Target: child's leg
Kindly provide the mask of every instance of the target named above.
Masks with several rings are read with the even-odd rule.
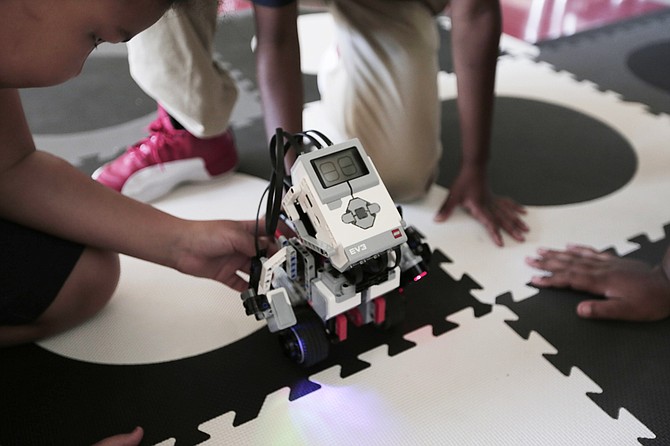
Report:
[[[119,262],[117,254],[89,248],[8,222],[0,220],[0,244],[3,248],[0,253],[2,268],[0,272],[0,346],[14,345],[37,340],[71,328],[89,318],[104,306],[114,292],[119,276]]]
[[[441,153],[440,132],[440,105],[437,91],[438,53],[439,40],[434,15],[422,1],[359,0],[332,0],[331,9],[336,25],[336,42],[340,62],[327,72],[319,72],[322,98],[331,120],[345,136],[359,138],[375,164],[392,196],[397,200],[406,200],[419,197],[424,194],[434,178]]]
[[[218,0],[206,1],[185,3],[182,7],[169,11],[154,25],[140,33],[128,42],[128,58],[131,75],[141,88],[156,101],[191,134],[199,138],[207,138],[222,134],[228,128],[230,116],[238,96],[237,87],[229,72],[213,58],[214,36],[216,32]]]

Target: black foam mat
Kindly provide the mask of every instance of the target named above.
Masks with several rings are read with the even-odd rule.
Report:
[[[402,336],[424,325],[431,325],[436,335],[457,328],[443,318],[466,307],[474,307],[476,315],[486,314],[491,308],[473,298],[470,292],[478,285],[467,276],[456,282],[436,266],[447,258],[437,251],[429,277],[407,292],[408,316],[402,326],[386,332],[369,327],[353,330],[351,340],[334,347],[333,357],[309,370],[300,369],[285,359],[272,335],[264,328],[230,345],[192,358],[151,365],[101,365],[65,358],[34,344],[0,350],[0,445],[87,444],[142,424],[146,432],[145,445],[175,437],[178,445],[202,442],[209,437],[197,429],[198,424],[226,412],[235,411],[236,426],[257,417],[266,395],[288,386],[294,399],[319,389],[308,377],[333,365],[341,365],[343,377],[373,366],[358,359],[358,354],[388,343],[391,356],[413,346]],[[612,193],[627,183],[636,171],[636,157],[628,142],[612,129],[587,116],[549,104],[515,98],[497,98],[491,171],[494,187],[498,191],[529,205],[549,206],[588,201]],[[569,291],[542,290],[537,296],[517,303],[505,294],[496,303],[510,308],[520,319],[509,323],[522,337],[535,330],[559,351],[548,359],[565,375],[575,365],[603,388],[603,393],[590,396],[603,410],[615,418],[619,407],[625,407],[657,435],[657,440],[643,440],[643,444],[670,444],[667,376],[670,368],[667,344],[670,322],[639,324],[579,320],[573,311],[577,302],[589,296]],[[540,44],[540,59],[622,94],[626,99],[646,103],[652,112],[667,113],[670,108],[670,93],[662,70],[668,68],[667,47],[669,14],[663,13],[616,25],[591,33]],[[39,133],[64,133],[109,126],[151,112],[156,105],[133,86],[124,58],[112,58],[109,63],[91,60],[80,81],[69,83],[58,89],[23,93],[31,126]],[[242,14],[239,19],[228,18],[216,37],[223,60],[240,73],[250,91],[255,91],[255,70],[249,42],[254,32],[250,15]],[[241,151],[240,171],[268,178],[267,152],[261,116],[234,128]],[[458,161],[458,135],[454,100],[443,103],[443,141],[445,148],[439,185],[448,186]],[[638,236],[641,248],[630,256],[657,262],[668,242],[667,237],[655,243]],[[443,45],[440,55],[442,68],[450,72],[448,33],[442,29]],[[306,75],[306,102],[319,99],[314,76]],[[80,103],[103,108],[85,112],[70,125],[71,109]],[[621,51],[611,51],[612,46],[630,39],[641,45],[622,44]],[[555,177],[542,190],[534,186],[554,173]],[[111,90],[98,90],[108,84],[111,75],[117,83]],[[42,104],[53,102],[53,107],[43,109]],[[660,69],[653,69],[650,61],[656,61]]]
[[[578,367],[602,388],[602,392],[588,395],[613,418],[618,418],[620,408],[625,407],[657,435],[655,440],[641,439],[641,444],[670,445],[670,387],[667,383],[670,372],[670,320],[647,323],[587,320],[577,317],[575,309],[580,301],[598,297],[570,290],[542,289],[535,297],[519,302],[514,302],[509,294],[499,297],[497,303],[507,306],[518,315],[519,319],[508,323],[520,334],[526,338],[531,331],[536,331],[559,351],[556,355],[547,355],[547,359],[566,375],[570,374],[572,367]],[[652,243],[646,236],[635,237],[630,240],[640,244],[640,248],[625,257],[656,264],[670,245],[670,225],[665,227],[666,237]]]
[[[591,81],[604,90],[611,90],[621,95],[623,100],[644,104],[650,112],[670,114],[670,9],[660,11],[604,27],[549,41],[539,43],[540,54],[538,59],[550,63],[560,70],[564,70],[574,74],[576,78]]]
[[[210,438],[196,428],[202,422],[229,411],[235,411],[234,425],[239,425],[257,417],[267,396],[284,387],[291,388],[290,399],[297,399],[321,387],[308,379],[311,375],[339,364],[343,378],[372,366],[356,357],[380,345],[388,345],[391,357],[414,346],[404,335],[429,324],[436,336],[458,327],[444,318],[467,307],[473,308],[477,317],[490,312],[490,306],[479,302],[468,293],[479,285],[467,277],[455,282],[438,265],[449,260],[437,250],[430,265],[430,280],[423,280],[390,297],[403,300],[405,314],[401,323],[389,329],[367,325],[358,328],[351,326],[348,341],[333,345],[329,359],[309,368],[298,366],[283,356],[278,339],[263,326],[250,335],[222,348],[186,359],[146,365],[110,365],[89,363],[66,358],[33,344],[0,350],[0,421],[0,444],[7,446],[52,444],[57,445],[85,445],[110,435],[130,430],[137,425],[143,426],[146,432],[143,444],[153,444],[172,437],[180,444],[195,445]],[[244,316],[240,302],[240,318]]]

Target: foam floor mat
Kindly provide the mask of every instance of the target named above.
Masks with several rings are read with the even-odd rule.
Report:
[[[85,445],[142,424],[147,445],[347,445],[351,444],[556,445],[670,445],[668,320],[650,324],[586,321],[575,316],[576,303],[590,296],[567,290],[539,290],[527,284],[534,273],[522,260],[540,247],[561,247],[575,241],[656,263],[669,243],[670,162],[670,116],[657,104],[631,100],[633,93],[588,80],[556,59],[549,61],[549,49],[504,38],[499,67],[491,174],[494,188],[526,204],[531,231],[525,244],[506,239],[504,248],[494,247],[481,227],[459,210],[447,223],[437,224],[432,218],[444,198],[458,158],[451,147],[458,143],[455,115],[455,79],[448,68],[449,52],[440,54],[444,69],[439,78],[444,120],[442,176],[423,200],[403,205],[404,219],[422,233],[435,251],[429,276],[406,291],[407,315],[401,325],[389,331],[367,326],[352,330],[349,340],[334,346],[329,360],[304,370],[282,356],[277,340],[261,322],[246,316],[238,293],[214,282],[189,276],[122,255],[122,278],[113,300],[101,313],[74,330],[37,343],[0,350],[0,445]],[[217,181],[183,186],[153,205],[185,218],[253,219],[265,186],[268,163],[250,167],[252,154],[267,153],[262,140],[262,122],[249,44],[253,33],[248,15],[223,23],[218,47],[229,37],[236,52],[229,62],[242,91],[233,122],[246,163],[237,174]],[[150,119],[151,107],[138,100],[125,111],[126,120],[101,114],[98,121],[50,127],[35,107],[26,107],[40,147],[61,155],[86,172],[115,155],[124,144],[134,142]],[[311,38],[303,53],[305,77],[311,81],[331,28],[326,14],[301,16],[301,36]],[[317,128],[338,140],[322,116],[314,84],[310,84],[304,118],[307,128]],[[98,68],[83,71],[84,85],[107,82],[141,99],[143,94],[122,88],[129,80],[120,75],[110,79]],[[659,19],[635,20],[609,32],[654,36],[649,24],[664,23]],[[110,49],[96,55],[92,65],[114,63],[113,73],[124,71],[125,55]],[[70,98],[75,93],[65,85],[60,91],[28,91],[36,105],[40,96]],[[600,51],[598,45],[583,44],[581,60]],[[440,21],[442,37],[448,39],[448,22]],[[635,48],[622,46],[620,61]],[[52,114],[67,115],[65,105]],[[316,28],[324,39],[314,39]]]
[[[599,89],[615,91],[625,101],[640,103],[652,113],[670,113],[670,24],[670,10],[666,9],[661,11],[630,20],[622,24],[617,24],[538,44],[540,50],[539,59],[548,62],[560,70],[565,70],[571,73],[578,79],[593,82]]]

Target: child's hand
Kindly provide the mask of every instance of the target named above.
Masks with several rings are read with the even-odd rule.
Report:
[[[493,195],[486,184],[485,177],[481,175],[464,173],[455,180],[450,189],[448,196],[435,217],[435,221],[446,221],[456,207],[460,206],[485,227],[490,237],[497,246],[503,246],[501,231],[507,232],[511,237],[520,242],[525,240],[524,235],[529,229],[520,216],[526,213],[524,207],[509,198],[498,197]]]
[[[237,271],[248,273],[252,257],[256,256],[256,221],[238,221],[220,220],[218,221],[195,221],[189,222],[189,228],[177,247],[176,267],[179,271],[196,276],[210,278],[225,284],[238,291],[244,291],[248,286],[247,282],[237,275]],[[259,248],[273,250],[273,245],[268,237],[260,237],[259,242]],[[258,230],[262,233],[264,223],[260,221]]]
[[[580,303],[577,308],[578,315],[585,318],[614,319],[637,321],[648,321],[664,319],[670,315],[670,282],[660,267],[654,267],[642,261],[621,258],[609,253],[602,253],[586,246],[569,246],[563,251],[539,249],[535,258],[527,258],[526,263],[531,266],[549,272],[546,276],[536,276],[532,279],[531,284],[541,287],[571,288],[606,297],[604,300],[587,300]]]

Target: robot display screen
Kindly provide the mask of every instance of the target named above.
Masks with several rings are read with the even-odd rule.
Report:
[[[353,147],[321,157],[310,160],[321,183],[324,188],[328,188],[363,176],[369,173],[369,172],[358,151],[354,146]]]

